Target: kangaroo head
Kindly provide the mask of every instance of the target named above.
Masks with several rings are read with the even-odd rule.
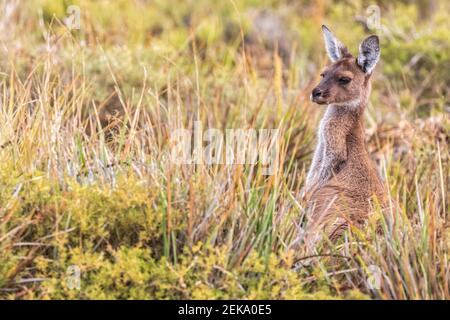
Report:
[[[319,104],[328,104],[357,106],[366,101],[370,90],[370,77],[375,66],[379,59],[380,53],[379,40],[376,35],[372,35],[367,38],[360,44],[357,58],[353,57],[348,50],[331,32],[327,27],[323,25],[322,29],[326,48],[332,64],[326,67],[321,74],[322,78],[320,82],[313,90],[311,96],[312,101]]]

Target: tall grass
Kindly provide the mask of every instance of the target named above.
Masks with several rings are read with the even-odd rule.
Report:
[[[449,158],[448,79],[445,74],[418,84],[411,80],[423,75],[417,69],[389,74],[404,56],[385,61],[375,75],[372,102],[367,111],[368,147],[388,185],[391,219],[385,220],[376,207],[366,230],[351,230],[341,242],[312,257],[303,257],[300,240],[306,204],[300,195],[314,145],[316,128],[322,111],[307,99],[325,61],[318,25],[326,13],[343,29],[342,9],[359,10],[341,5],[319,9],[302,5],[262,2],[259,7],[267,7],[288,20],[291,27],[298,27],[299,38],[289,45],[288,56],[255,40],[248,12],[255,10],[252,1],[215,3],[204,1],[202,8],[192,3],[176,4],[116,1],[112,2],[78,1],[83,17],[81,30],[67,30],[62,21],[66,9],[63,1],[31,1],[26,5],[21,2],[3,2],[2,38],[0,132],[0,296],[7,298],[309,298],[368,297],[386,299],[450,299]],[[179,128],[193,128],[196,120],[205,128],[279,128],[278,168],[273,175],[264,175],[261,165],[174,164],[169,158],[173,147],[170,134]],[[82,273],[81,290],[67,288],[67,267],[77,265]],[[411,50],[411,45],[391,35],[385,37],[386,51]],[[443,30],[448,23],[436,13],[421,23],[432,30]],[[423,68],[443,69],[450,62],[443,52],[424,64]],[[413,10],[416,5],[394,7],[385,4],[387,16],[396,10]],[[398,32],[417,38],[399,18]],[[362,39],[363,27],[358,27],[348,46]],[[448,36],[434,36],[438,44],[448,48]],[[299,18],[291,12],[294,7],[304,9]],[[374,288],[368,278],[376,276],[379,285]],[[417,45],[417,53],[428,50]]]

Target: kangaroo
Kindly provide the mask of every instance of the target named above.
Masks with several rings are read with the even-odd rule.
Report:
[[[374,165],[370,159],[365,144],[365,138],[363,114],[368,101],[371,89],[370,78],[380,56],[379,38],[375,35],[371,35],[360,43],[358,57],[353,57],[348,50],[331,32],[324,24],[322,28],[326,50],[332,63],[324,69],[320,83],[312,91],[310,100],[320,105],[327,105],[326,111],[320,123],[318,134],[318,141],[307,177],[305,188],[308,200],[308,223],[305,235],[305,241],[308,246],[314,245],[323,233],[331,240],[335,240],[351,225],[361,225],[369,214],[371,197],[377,197],[382,205],[385,201],[385,187]]]

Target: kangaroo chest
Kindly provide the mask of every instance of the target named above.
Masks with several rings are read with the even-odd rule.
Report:
[[[341,146],[346,143],[347,136],[354,125],[356,120],[355,118],[349,111],[342,107],[337,107],[331,104],[327,109],[319,125],[319,130],[318,134],[319,142],[322,146],[325,152],[329,151],[332,153],[333,148],[336,148],[338,145]]]

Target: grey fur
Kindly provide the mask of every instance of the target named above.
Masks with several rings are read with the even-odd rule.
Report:
[[[347,54],[347,49],[331,32],[325,25],[322,25],[322,28],[325,44],[326,49],[329,56],[332,62],[334,62],[338,60],[343,57],[346,52]]]
[[[370,74],[373,70],[379,59],[380,55],[380,51],[379,40],[376,35],[371,35],[362,42],[359,47],[359,52],[357,60],[358,64],[366,74]]]

